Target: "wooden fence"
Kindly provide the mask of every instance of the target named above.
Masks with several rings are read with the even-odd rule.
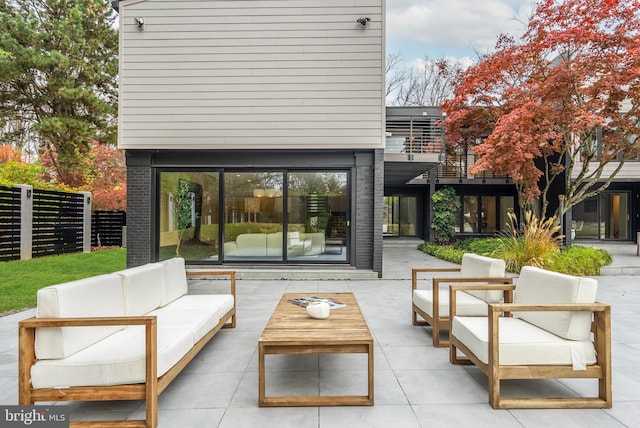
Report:
[[[0,186],[0,260],[11,260],[20,258],[20,242],[21,220],[21,213],[20,209],[21,193],[20,189],[16,187],[8,187]]]
[[[107,246],[123,246],[123,227],[126,226],[126,212],[122,211],[92,211],[92,247]]]
[[[0,261],[27,259],[34,257],[75,252],[89,251],[91,246],[123,246],[123,227],[126,223],[126,214],[122,212],[90,211],[90,194],[86,192],[72,193],[33,189],[29,186],[20,185],[13,187],[0,186]]]
[[[33,210],[32,255],[36,257],[48,255],[70,253],[83,251],[83,243],[84,199],[83,195],[79,194],[33,189]]]

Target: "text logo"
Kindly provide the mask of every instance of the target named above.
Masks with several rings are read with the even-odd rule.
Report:
[[[0,406],[0,428],[28,427],[37,428],[69,428],[69,417],[67,409],[61,407],[49,406]]]

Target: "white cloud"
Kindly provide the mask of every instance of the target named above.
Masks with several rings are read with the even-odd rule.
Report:
[[[387,37],[400,46],[403,40],[412,45],[422,45],[439,48],[442,52],[452,51],[459,52],[463,50],[471,51],[476,50],[483,53],[494,48],[499,33],[506,33],[519,37],[523,32],[531,10],[531,0],[387,0]]]

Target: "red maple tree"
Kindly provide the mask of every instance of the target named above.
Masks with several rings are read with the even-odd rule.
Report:
[[[94,161],[94,177],[90,185],[90,190],[92,193],[92,209],[97,210],[120,211],[126,210],[126,166],[125,162],[124,151],[110,145],[94,143],[92,150]]]
[[[543,0],[537,4],[523,36],[518,40],[501,35],[494,52],[480,59],[476,65],[468,69],[456,87],[454,97],[443,105],[447,117],[447,142],[452,148],[473,141],[480,141],[473,147],[477,160],[469,172],[476,174],[484,170],[511,177],[517,185],[522,207],[532,204],[536,199],[540,199],[539,214],[547,217],[547,194],[554,180],[565,180],[566,196],[564,210],[606,189],[627,159],[638,157],[640,128],[640,0]]]

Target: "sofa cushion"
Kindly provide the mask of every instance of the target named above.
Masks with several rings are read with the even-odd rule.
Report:
[[[37,318],[95,317],[120,316],[125,315],[125,305],[122,290],[122,282],[120,276],[113,274],[106,274],[43,288],[37,291]],[[64,358],[124,328],[120,326],[101,326],[99,327],[52,327],[40,328],[36,329],[35,350],[37,359]]]
[[[462,316],[486,316],[488,311],[487,304],[485,301],[465,292],[458,292],[456,298],[456,314]],[[432,290],[413,290],[413,303],[433,318],[433,295]],[[439,294],[439,311],[440,317],[449,317],[449,293],[442,290]]]
[[[183,258],[176,257],[169,259],[157,263],[163,267],[163,278],[162,297],[160,302],[160,306],[164,306],[182,296],[187,294],[188,286],[185,266],[185,262]]]
[[[492,258],[469,253],[463,255],[460,271],[460,277],[465,278],[505,277],[505,261],[501,259]],[[503,299],[503,292],[494,290],[491,291],[481,290],[479,291],[467,291],[468,293],[488,302],[501,302]]]
[[[275,257],[282,256],[282,242],[283,236],[282,232],[277,232],[275,233],[270,233],[266,235],[266,255]]]
[[[38,388],[84,386],[96,386],[113,385],[145,382],[145,329],[141,326],[129,326],[74,354],[62,359],[37,361],[31,368],[31,380],[33,387]],[[157,335],[158,342],[157,371],[158,376],[164,374],[191,349],[193,342],[193,336],[191,330],[176,328],[158,328]]]
[[[209,311],[213,308],[217,308],[217,315],[218,320],[224,316],[227,312],[233,308],[234,304],[234,296],[231,294],[202,294],[198,295],[186,295],[167,306],[167,309],[178,310],[198,310],[203,309]]]
[[[116,272],[122,279],[122,285],[124,294],[126,315],[133,316],[144,315],[159,307],[161,303],[163,293],[164,281],[163,277],[164,273],[163,267],[157,263],[152,263]]]
[[[197,308],[189,309],[172,309],[167,307],[163,307],[150,312],[149,315],[153,315],[157,317],[158,326],[164,328],[169,328],[188,329],[192,334],[192,344],[194,344],[215,327],[219,320],[217,307],[206,309]]]
[[[529,266],[524,266],[521,271],[516,287],[514,298],[514,303],[528,304],[549,303],[595,303],[597,288],[597,280],[590,278],[578,277],[545,270]],[[525,320],[563,338],[577,340],[588,340],[591,336],[591,324],[592,316],[591,312],[572,312],[566,311],[546,312],[514,312],[514,316]]]
[[[267,234],[261,233],[250,233],[246,234],[241,234],[236,237],[236,249],[233,255],[248,256],[261,256],[263,257],[267,255],[266,250],[266,238]]]
[[[596,355],[593,343],[589,340],[579,341],[567,340],[527,322],[521,319],[505,317],[500,317],[499,322],[499,364],[504,365],[572,365],[593,364],[596,360]],[[488,364],[488,318],[480,317],[459,317],[455,316],[452,322],[451,334],[465,344],[473,354],[479,358],[483,363]]]

